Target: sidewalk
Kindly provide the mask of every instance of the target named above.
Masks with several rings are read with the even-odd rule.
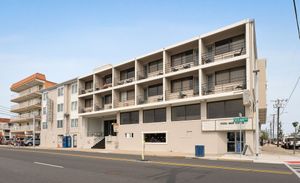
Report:
[[[193,154],[182,153],[174,152],[145,152],[145,156],[150,156],[171,157],[175,157],[192,158],[212,160],[233,161],[245,162],[264,163],[279,164],[283,164],[288,161],[300,161],[300,150],[297,151],[295,155],[293,155],[293,150],[287,150],[280,147],[276,147],[275,145],[267,144],[261,148],[261,153],[258,158],[254,155],[249,156],[247,155],[232,154],[216,155],[207,155],[204,157],[197,157]],[[101,153],[108,154],[106,153],[115,154],[139,155],[141,155],[140,151],[113,150],[97,149],[90,149],[68,148],[52,148],[36,147],[36,149],[49,150],[75,151],[86,152]],[[32,149],[32,147],[22,147],[20,148]],[[14,147],[12,146],[5,146],[8,147]],[[17,146],[13,148],[18,148]]]

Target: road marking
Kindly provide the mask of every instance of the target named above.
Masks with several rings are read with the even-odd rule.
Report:
[[[299,172],[300,161],[289,161],[285,162],[285,164],[293,173],[294,171],[294,174],[298,176],[299,179],[300,177],[300,170]]]
[[[47,166],[59,168],[65,168],[62,166],[56,165],[44,163],[38,162],[34,162],[34,164],[44,165]]]
[[[244,172],[265,173],[275,174],[288,175],[292,175],[293,173],[294,172],[286,171],[273,170],[261,169],[241,168],[232,167],[224,166],[207,165],[195,164],[175,163],[171,162],[155,161],[147,161],[147,163],[155,164],[160,165],[170,166],[189,167],[198,168],[219,169],[225,170],[240,171]],[[107,160],[118,161],[141,163],[146,163],[142,161],[138,161],[134,159],[121,158],[107,157],[99,156],[83,155],[77,154],[61,153],[57,152],[41,151],[36,151],[21,149],[12,149],[0,148],[3,149],[24,152],[29,152],[45,154],[57,155],[66,156],[77,157],[95,159]]]

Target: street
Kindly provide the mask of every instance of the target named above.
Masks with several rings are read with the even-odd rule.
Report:
[[[29,149],[0,147],[0,182],[11,183],[58,182],[87,183],[92,182],[165,182],[169,183],[174,182],[225,182],[232,183],[236,182],[251,183],[267,182],[278,183],[286,182],[293,183],[299,182],[299,178],[294,174],[284,165],[241,162],[219,161],[182,158],[150,157],[146,157],[147,161],[139,161],[140,157],[135,155],[124,155],[68,151],[50,150],[37,150]]]

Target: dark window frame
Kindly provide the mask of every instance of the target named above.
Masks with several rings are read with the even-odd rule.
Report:
[[[139,124],[139,111],[133,111],[129,112],[124,112],[120,113],[120,125],[124,125],[135,124]],[[121,117],[125,116],[123,115],[128,115],[128,121],[122,121],[122,119],[125,119]],[[137,119],[133,119],[136,117],[137,117]],[[136,115],[138,116],[133,116]]]
[[[240,112],[241,112],[244,117],[245,115],[245,106],[243,104],[243,99],[233,99],[231,100],[227,100],[212,102],[208,102],[206,106],[207,106],[207,119],[225,118],[227,118],[238,117]],[[227,110],[226,112],[226,103],[228,102],[232,102],[234,101],[240,101],[242,105],[242,109],[241,111],[237,111],[235,115],[231,115],[232,112]],[[216,109],[213,109],[213,105],[221,105],[218,107],[222,106],[222,108],[217,110],[223,110],[218,112],[220,113],[214,113],[210,111],[216,111]]]
[[[103,79],[105,85],[106,84],[111,84],[112,82],[112,74],[107,74],[109,75],[105,75]]]
[[[189,76],[187,77],[181,78],[179,79],[171,80],[171,93],[172,93],[188,90],[193,90],[194,88],[194,78],[193,76]],[[190,85],[188,89],[184,88],[183,83],[185,81],[189,81],[190,83]],[[177,83],[175,82],[180,82],[180,88],[174,88],[174,83]]]
[[[201,120],[201,104],[199,103],[195,104],[185,105],[178,106],[175,106],[171,107],[171,121],[183,121],[187,120],[185,121],[196,120]],[[195,110],[199,112],[199,113],[197,117],[195,118],[190,118],[192,117],[188,115],[187,116],[188,112],[192,112],[186,109],[193,106],[196,106],[200,108],[197,110]],[[182,108],[182,111],[181,111],[183,116],[175,116],[175,112],[177,114],[179,113],[174,111],[179,108]]]
[[[112,102],[112,94],[108,94],[104,96],[104,104],[111,104]]]
[[[145,143],[158,144],[167,144],[167,133],[165,132],[146,132],[143,134]],[[161,135],[163,136],[160,136]]]
[[[159,109],[154,109],[144,110],[143,113],[143,123],[153,123],[162,122],[166,122],[166,108],[157,108]],[[146,114],[144,113],[151,112],[153,111],[153,121],[146,120],[147,118],[146,119]],[[157,116],[157,114],[159,111],[160,110],[164,111],[164,117],[163,119],[159,119],[158,120],[159,116]]]
[[[235,78],[232,76],[232,72],[240,70],[244,70],[244,75],[246,80],[246,67],[244,66],[239,66],[241,67],[237,67],[228,69],[215,72],[215,83],[216,85],[220,85],[230,83],[235,81],[233,80],[237,80],[232,78]],[[222,74],[220,73],[228,73],[228,79],[229,77],[228,81],[224,80],[218,81],[217,76],[218,74]]]
[[[149,86],[148,86],[147,90],[148,88],[148,97],[157,96],[164,94],[163,93],[163,84],[159,83],[161,84],[157,84]],[[155,89],[156,91],[152,94],[150,91],[151,89]]]
[[[183,52],[181,52],[177,54],[172,55],[171,58],[171,67],[172,67],[185,64],[185,63],[189,63],[193,62],[194,49],[189,49],[191,50],[187,50]],[[188,55],[192,55],[192,59],[187,62],[186,57],[190,56]],[[173,63],[176,62],[173,60],[177,59],[181,60],[178,62],[181,62],[177,64]]]
[[[163,70],[163,59],[157,59],[159,60],[152,61],[148,63],[148,73],[150,73]],[[151,66],[155,66],[156,67],[155,70],[151,71]]]
[[[136,77],[135,76],[135,69],[136,68],[132,67],[131,68],[120,71],[120,80],[124,80],[128,79]],[[130,75],[134,74],[133,75],[133,76]]]

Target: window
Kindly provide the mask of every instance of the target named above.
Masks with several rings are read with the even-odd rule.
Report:
[[[77,109],[77,101],[73,101],[75,102],[71,102],[71,111],[76,111]]]
[[[161,59],[151,62],[148,64],[149,68],[149,73],[159,71],[163,69],[163,63],[162,59]]]
[[[78,119],[76,117],[75,119],[71,119],[71,127],[73,128],[74,127],[78,127]]]
[[[134,90],[130,90],[122,92],[120,94],[120,102],[126,101],[129,100],[134,100]]]
[[[61,103],[62,104],[57,104],[57,112],[63,112],[64,108],[63,110],[63,104]]]
[[[166,143],[166,133],[144,133],[144,141],[147,143]]]
[[[71,92],[72,94],[76,94],[77,92],[77,83],[75,83],[71,85]]]
[[[85,106],[86,108],[91,107],[92,107],[93,100],[91,99],[85,99]]]
[[[120,114],[120,122],[121,126],[123,124],[138,124],[139,122],[139,111],[134,111],[132,112],[125,112]]]
[[[226,39],[216,42],[215,43],[215,55],[223,54],[228,52],[242,48],[244,46],[240,43],[243,43],[245,39],[244,33],[243,35],[241,35]]]
[[[221,71],[216,72],[215,76],[215,81],[216,85],[224,84],[233,82],[240,81],[246,78],[246,72],[245,67],[237,67],[239,68],[235,68]]]
[[[196,120],[201,119],[200,112],[200,104],[192,104],[194,105],[190,105],[178,106],[172,107],[171,111],[171,115],[172,121],[177,121],[192,120]]]
[[[172,80],[171,83],[171,93],[182,91],[188,90],[192,90],[193,88],[193,77],[191,76],[192,77],[183,78],[175,80]]]
[[[148,87],[148,95],[149,97],[153,96],[162,95],[163,93],[163,88],[162,84],[157,84],[159,85],[153,85]]]
[[[85,84],[85,89],[87,90],[88,89],[92,89],[93,87],[93,82],[91,79],[90,81],[86,81]]]
[[[166,120],[166,108],[160,108],[162,109],[158,109],[144,110],[143,113],[143,121],[144,123],[161,122],[165,122]]]
[[[173,67],[179,65],[181,65],[187,63],[193,62],[193,50],[189,50],[185,52],[184,52],[174,55],[171,56],[171,66]]]
[[[46,101],[48,98],[48,93],[47,92],[43,93],[43,97],[42,95],[43,101]]]
[[[58,98],[59,96],[63,96],[64,94],[64,90],[63,92],[64,88],[62,87],[61,87],[57,89],[58,94]]]
[[[242,99],[234,99],[236,100],[232,100],[213,102],[207,103],[207,117],[208,119],[213,118],[221,118],[234,117],[238,117],[240,112],[244,117],[245,113],[245,110]]]
[[[43,115],[46,115],[46,111],[47,113],[46,108],[47,107],[43,107],[42,112],[43,110]]]
[[[104,84],[108,84],[112,83],[112,75],[111,74],[109,75],[104,76],[103,80],[104,78]]]
[[[48,127],[48,126],[47,122],[42,122],[42,129],[47,129]]]
[[[134,133],[125,133],[125,138],[133,138],[134,137]]]
[[[111,104],[112,102],[112,95],[105,95],[104,98],[104,104]]]
[[[57,128],[63,128],[63,120],[57,120]]]
[[[120,72],[120,80],[124,80],[132,78],[136,77],[135,76],[134,67],[127,69]]]

